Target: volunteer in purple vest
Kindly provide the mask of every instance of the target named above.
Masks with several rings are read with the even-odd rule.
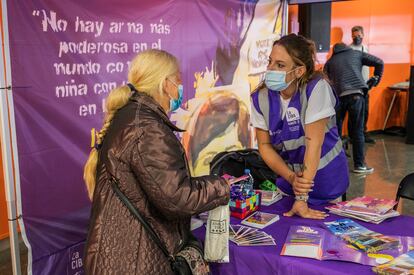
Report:
[[[335,110],[338,99],[329,84],[325,79],[323,73],[315,70],[315,46],[313,42],[295,34],[289,34],[274,43],[269,59],[269,63],[265,77],[264,85],[252,94],[252,110],[251,123],[256,130],[259,152],[266,163],[279,177],[276,184],[285,193],[295,196],[295,201],[291,209],[285,216],[297,215],[305,218],[322,219],[326,217],[326,213],[309,208],[308,204],[322,204],[336,199],[346,192],[349,182],[347,160],[342,148],[342,143],[336,127]]]

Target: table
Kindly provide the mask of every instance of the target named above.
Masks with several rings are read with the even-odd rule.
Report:
[[[270,206],[265,206],[261,207],[261,211],[272,213],[276,213],[280,215],[279,221],[263,229],[266,232],[273,236],[277,244],[276,246],[241,247],[230,242],[230,263],[224,264],[211,264],[213,274],[240,275],[255,274],[259,275],[274,274],[288,275],[292,274],[303,275],[311,275],[316,274],[325,275],[356,274],[360,275],[369,274],[373,274],[371,267],[358,264],[336,261],[321,261],[312,259],[295,257],[279,256],[290,226],[293,225],[305,225],[321,227],[325,221],[333,221],[344,217],[332,215],[321,221],[305,219],[298,217],[283,217],[283,213],[289,210],[293,202],[293,197],[285,197],[280,201]],[[400,216],[385,221],[379,225],[357,221],[360,224],[372,230],[388,235],[414,236],[414,217]],[[205,235],[205,228],[204,226],[192,232],[196,237],[204,241]],[[242,220],[231,218],[231,224],[237,224]],[[324,206],[312,207],[321,210]]]
[[[398,83],[388,87],[390,90],[394,91],[392,99],[389,106],[385,120],[384,119],[383,131],[385,130],[386,126],[392,110],[395,100],[397,96],[401,92],[407,92],[409,88],[409,82],[401,82],[399,83]]]

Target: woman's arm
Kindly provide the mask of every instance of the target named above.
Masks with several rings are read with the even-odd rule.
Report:
[[[169,128],[165,124],[154,122],[144,127],[144,133],[136,144],[132,148],[129,162],[131,168],[137,179],[137,183],[144,192],[151,204],[161,212],[166,219],[174,219],[186,217],[216,208],[218,206],[227,204],[230,197],[230,189],[227,181],[217,176],[191,177],[188,167],[185,153],[176,137]]]
[[[329,118],[325,118],[315,122],[305,125],[305,145],[306,147],[304,159],[303,174],[303,178],[314,181],[313,180],[316,174],[319,164],[321,156],[321,151],[324,140],[325,135],[325,131]]]
[[[308,180],[313,181],[317,171],[319,164],[321,156],[321,149],[323,144],[325,133],[326,126],[330,118],[325,118],[315,122],[305,125],[305,140],[306,147],[304,159],[303,174],[303,178]],[[296,215],[300,216],[304,218],[319,219],[323,219],[328,215],[321,211],[314,210],[309,208],[307,202],[303,201],[295,201],[294,205],[290,211],[284,214],[286,216],[291,216]],[[308,192],[301,194],[308,194]]]
[[[267,165],[277,174],[281,176],[288,181],[291,182],[295,176],[294,172],[290,170],[283,160],[275,150],[272,145],[268,131],[263,130],[256,127],[256,137],[257,137],[259,153]]]
[[[271,143],[270,137],[267,131],[257,128],[256,129],[256,135],[258,143],[259,152],[265,162],[274,172],[282,177],[286,180],[291,184],[295,194],[307,194],[311,190],[313,182],[303,177],[301,173],[296,174],[288,167],[284,161],[274,149]]]

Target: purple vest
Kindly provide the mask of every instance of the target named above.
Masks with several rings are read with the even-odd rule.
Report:
[[[305,152],[305,133],[304,129],[305,121],[305,115],[308,101],[318,81],[326,81],[319,78],[310,80],[307,84],[306,88],[294,94],[289,103],[284,119],[281,118],[281,101],[279,92],[266,89],[262,89],[252,94],[253,106],[264,118],[268,127],[272,143],[276,150],[286,163],[292,170],[297,172],[303,170],[303,163]],[[332,117],[327,126],[321,152],[321,157],[317,173],[314,179],[315,184],[313,192],[309,193],[309,203],[314,204],[322,204],[333,200],[339,197],[346,192],[349,182],[348,166],[347,159],[342,147],[342,142],[338,134],[335,117]],[[293,191],[291,185],[284,179],[279,177],[276,183],[279,188],[285,193],[293,195]]]

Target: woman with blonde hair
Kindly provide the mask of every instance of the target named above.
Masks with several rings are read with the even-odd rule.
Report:
[[[183,93],[178,63],[175,57],[165,51],[151,50],[138,54],[131,63],[128,78],[129,84],[113,90],[109,95],[106,103],[107,111],[103,127],[96,135],[97,141],[84,168],[84,178],[92,203],[92,211],[89,232],[85,252],[85,269],[87,274],[174,274],[173,267],[177,254],[182,256],[183,249],[192,261],[188,267],[193,274],[205,274],[208,269],[197,249],[187,249],[189,243],[196,243],[190,231],[190,216],[229,203],[229,187],[226,181],[216,176],[191,177],[184,149],[175,135],[173,131],[181,131],[168,120],[167,112],[176,110],[181,104]],[[134,208],[151,229],[152,233],[134,213]],[[159,238],[161,245],[154,240],[153,233]]]

